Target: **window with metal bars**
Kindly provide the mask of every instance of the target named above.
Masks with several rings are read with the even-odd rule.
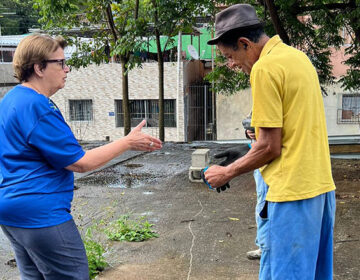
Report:
[[[338,122],[341,123],[360,123],[360,94],[346,94],[342,95],[342,108],[338,110]]]
[[[70,121],[92,121],[93,119],[93,111],[92,100],[88,99],[83,99],[81,100],[69,100],[69,113]]]
[[[159,127],[159,111],[158,100],[130,100],[129,103],[130,110],[131,126],[133,127],[140,123],[144,119],[148,120],[147,121],[146,127]],[[175,108],[176,104],[176,99],[165,99],[164,102],[164,127],[176,127],[176,112]],[[122,100],[115,100],[116,114],[116,127],[124,127],[124,115],[122,107]]]
[[[0,51],[0,62],[6,62],[11,63],[13,61],[13,57],[15,52],[15,49],[10,48],[6,48],[6,47],[1,50]]]

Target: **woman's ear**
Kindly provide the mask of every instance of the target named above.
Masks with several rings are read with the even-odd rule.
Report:
[[[40,77],[41,77],[43,76],[43,72],[45,68],[43,68],[41,64],[34,64],[34,73]]]

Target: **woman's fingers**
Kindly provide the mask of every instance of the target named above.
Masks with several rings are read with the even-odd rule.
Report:
[[[145,125],[146,124],[146,120],[144,120],[138,124],[133,130],[139,130],[140,131]]]
[[[146,120],[144,120],[136,126],[126,137],[129,139],[131,150],[152,151],[157,150],[162,148],[162,143],[160,139],[151,136],[140,131],[145,126],[146,122]]]
[[[132,135],[131,146],[131,150],[151,151],[157,150],[162,148],[162,142],[158,139],[149,135],[140,132]]]
[[[151,151],[157,150],[162,148],[162,142],[158,139],[151,136],[147,135],[148,137],[149,138],[145,140],[146,150]]]

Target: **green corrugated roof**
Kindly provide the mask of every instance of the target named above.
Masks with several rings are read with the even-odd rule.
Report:
[[[192,44],[199,54],[201,59],[211,59],[211,46],[207,45],[207,41],[211,39],[211,35],[207,28],[200,28],[201,35],[199,36],[192,36]],[[182,35],[182,50],[186,52],[186,58],[191,60],[191,56],[188,52],[188,46],[191,45],[191,35]],[[149,47],[146,42],[143,45],[143,50],[152,53],[157,53],[156,42],[154,38],[149,41]],[[172,43],[168,43],[166,50],[168,50],[177,46],[178,36],[174,36]],[[161,47],[163,48],[168,38],[169,37],[163,36],[160,39],[161,43]],[[199,50],[199,46],[198,44],[199,38],[200,36],[200,52]],[[215,51],[214,54],[215,56]]]

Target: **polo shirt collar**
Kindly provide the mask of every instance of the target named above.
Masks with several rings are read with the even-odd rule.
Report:
[[[276,35],[271,38],[270,38],[263,48],[260,54],[259,60],[262,56],[264,56],[271,52],[271,51],[278,43],[282,42],[282,41],[279,36],[280,35]]]

